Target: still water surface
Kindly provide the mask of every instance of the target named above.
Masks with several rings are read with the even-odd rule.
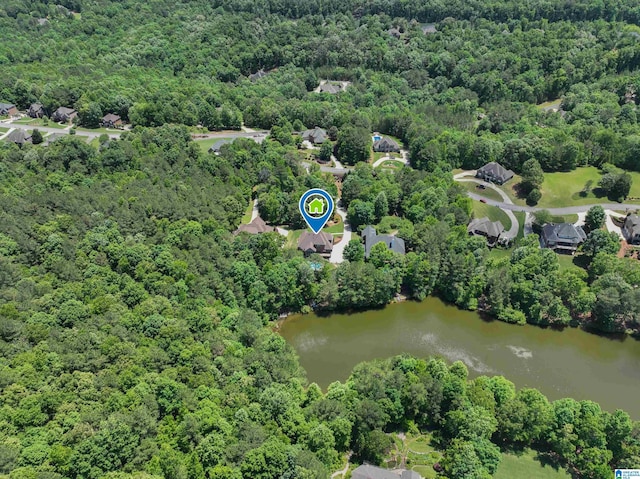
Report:
[[[285,321],[279,332],[295,348],[311,382],[316,382],[324,388],[334,381],[344,381],[354,366],[362,361],[408,353],[421,357],[440,356],[450,362],[461,359],[467,366],[471,377],[482,375],[503,375],[519,387],[535,387],[552,400],[564,397],[595,400],[606,410],[624,409],[636,420],[640,419],[640,342],[630,338],[614,340],[571,328],[559,331],[530,326],[516,326],[497,321],[485,322],[476,313],[458,310],[433,297],[421,302],[406,302],[390,305],[386,309],[346,315],[337,314],[326,317],[312,315],[296,316]]]

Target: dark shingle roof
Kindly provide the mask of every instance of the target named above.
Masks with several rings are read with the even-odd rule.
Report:
[[[488,236],[495,237],[499,237],[504,231],[504,227],[500,221],[493,222],[487,217],[473,219],[469,224],[467,229],[469,233],[474,233],[479,232],[483,233]]]
[[[103,117],[103,122],[109,122],[114,123],[122,119],[121,118],[121,117],[117,115],[110,113]]]
[[[401,474],[400,471],[393,471],[370,465],[362,465],[352,471],[352,479],[421,479],[421,476],[417,473],[413,471],[403,471]]]
[[[321,85],[319,91],[322,93],[327,93],[334,94],[338,93],[342,91],[342,85],[329,83],[324,83],[326,84]]]
[[[5,139],[5,141],[14,143],[22,145],[23,144],[31,141],[31,136],[24,130],[20,129],[16,129],[10,133]]]
[[[303,140],[309,141],[315,144],[320,144],[327,140],[328,136],[326,130],[323,129],[316,126],[314,129],[306,130],[302,133]]]
[[[542,231],[543,237],[545,238],[546,242],[579,244],[586,240],[586,235],[582,227],[567,223],[562,223],[556,224],[550,223],[544,225]]]
[[[374,151],[377,151],[391,149],[399,150],[400,148],[397,142],[392,139],[384,137],[379,140],[374,141],[373,146]]]
[[[222,146],[226,144],[229,144],[233,143],[234,139],[221,139],[213,144],[209,149],[209,152],[219,152]]]
[[[500,178],[503,182],[513,177],[514,175],[513,171],[505,169],[503,166],[496,162],[491,162],[478,169],[478,173],[488,174],[496,178]]]
[[[368,259],[372,247],[378,243],[385,243],[388,248],[397,253],[401,254],[405,254],[405,243],[403,239],[399,237],[391,235],[378,235],[375,229],[370,224],[364,228],[361,235],[364,241],[365,251],[365,255]]]
[[[634,215],[629,215],[625,220],[625,228],[630,231],[633,235],[637,235],[640,234],[640,216],[633,214]]]

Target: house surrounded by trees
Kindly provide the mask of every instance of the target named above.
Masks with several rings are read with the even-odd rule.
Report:
[[[633,214],[626,217],[622,230],[623,234],[625,238],[629,244],[640,245],[640,216]]]
[[[61,106],[55,111],[51,117],[53,121],[66,123],[73,120],[77,115],[77,111],[71,108]]]
[[[543,226],[542,231],[541,240],[544,247],[551,249],[558,253],[574,254],[580,245],[585,241],[587,237],[582,227],[567,223],[562,223],[556,224],[552,223],[548,223]]]
[[[492,222],[487,216],[482,218],[475,218],[468,224],[467,230],[470,235],[485,236],[490,247],[494,246],[504,232],[504,225],[499,221]]]
[[[391,235],[378,235],[376,230],[373,226],[369,225],[363,229],[361,236],[364,242],[365,250],[365,257],[370,257],[371,248],[378,243],[385,243],[388,249],[400,254],[405,254],[405,243],[403,239],[399,237]]]
[[[478,169],[476,173],[476,177],[491,182],[501,185],[512,178],[514,177],[514,172],[510,170],[505,169],[503,166],[496,162],[491,162]]]

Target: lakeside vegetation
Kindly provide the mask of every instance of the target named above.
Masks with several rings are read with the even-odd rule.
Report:
[[[518,390],[503,377],[469,379],[464,364],[400,357],[359,365],[347,382],[332,384],[326,393],[307,383],[292,349],[266,326],[282,313],[363,309],[384,306],[400,292],[418,300],[435,293],[462,308],[482,311],[509,323],[563,326],[577,324],[603,332],[638,334],[640,327],[640,266],[636,260],[615,257],[618,244],[596,227],[589,234],[585,268],[562,269],[554,252],[539,249],[535,234],[521,240],[508,256],[492,257],[483,238],[469,237],[465,229],[474,208],[464,188],[454,182],[450,170],[499,161],[519,174],[538,168],[553,176],[539,201],[560,202],[561,172],[602,171],[613,176],[608,195],[617,200],[634,194],[640,183],[620,170],[640,171],[640,130],[636,110],[640,60],[632,23],[640,21],[635,3],[551,2],[404,2],[258,2],[62,0],[60,5],[38,0],[5,0],[0,7],[0,99],[24,109],[37,100],[50,112],[63,105],[77,109],[80,128],[96,128],[103,114],[116,113],[134,126],[118,140],[100,139],[89,144],[73,134],[47,146],[2,144],[0,151],[0,405],[0,474],[11,479],[324,479],[341,464],[340,455],[353,450],[354,460],[381,463],[391,447],[389,433],[411,430],[430,434],[445,476],[484,479],[495,473],[506,451],[532,449],[579,478],[608,479],[612,468],[640,464],[640,425],[622,411],[604,412],[592,401],[548,400],[535,389]],[[336,180],[313,165],[305,172],[292,132],[318,125],[335,137],[337,159],[356,168],[344,178],[341,196],[354,231],[371,224],[405,238],[408,254],[399,256],[380,243],[367,260],[358,239],[348,245],[345,262],[335,266],[316,256],[307,259],[293,247],[303,224],[296,205],[302,191],[321,186],[337,198]],[[409,149],[412,168],[374,171],[369,164],[372,130],[396,137]],[[192,131],[238,129],[242,124],[272,132],[262,145],[242,138],[213,156],[191,138]],[[291,234],[233,235],[255,193],[264,220],[291,228]],[[340,94],[312,93],[321,77],[352,82]],[[542,112],[535,105],[561,97],[562,114]],[[419,26],[422,21],[436,22],[435,33],[426,35]],[[270,73],[254,82],[247,77],[262,68]],[[389,34],[390,27],[402,28],[403,41]]]

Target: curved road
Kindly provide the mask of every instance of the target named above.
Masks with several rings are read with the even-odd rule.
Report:
[[[495,191],[503,198],[503,202],[497,202],[493,200],[490,200],[480,195],[474,193],[468,192],[468,196],[475,200],[479,200],[481,199],[487,204],[498,206],[509,218],[511,222],[511,226],[509,230],[505,232],[505,237],[512,239],[516,238],[519,230],[519,221],[511,210],[498,205],[514,205],[508,195],[491,183],[486,182],[475,178],[466,178],[461,174],[454,176],[454,180],[461,182],[471,182],[483,185]]]
[[[453,176],[455,181],[464,182],[474,182],[488,187],[497,192],[504,200],[500,201],[493,200],[472,192],[467,193],[470,198],[477,201],[481,200],[489,205],[498,207],[506,213],[512,220],[512,227],[508,232],[510,237],[517,235],[518,226],[518,222],[512,211],[526,212],[526,216],[524,228],[525,235],[531,232],[530,215],[536,211],[545,210],[549,211],[553,215],[559,215],[578,214],[580,223],[581,214],[587,212],[592,206],[601,206],[607,212],[607,226],[609,231],[615,231],[619,234],[618,229],[610,219],[610,215],[620,216],[611,210],[633,210],[640,209],[640,204],[604,203],[590,204],[556,208],[546,208],[515,205],[505,192],[493,184],[481,180],[474,177],[476,171],[472,170],[459,173]],[[511,236],[512,232],[515,223],[515,235]]]

